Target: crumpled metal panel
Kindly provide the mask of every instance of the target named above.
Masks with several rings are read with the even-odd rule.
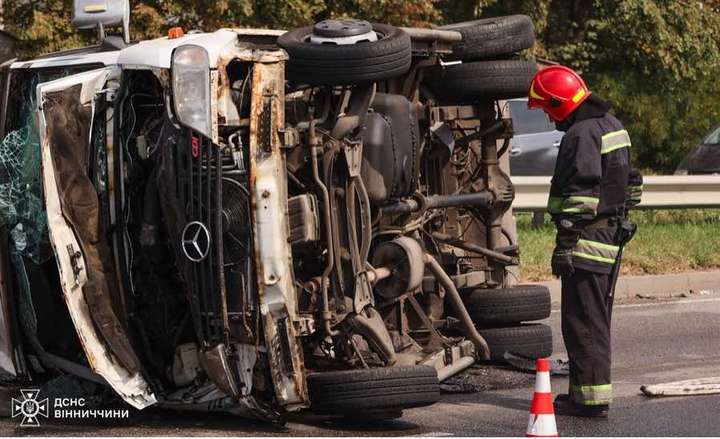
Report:
[[[84,291],[90,283],[88,274],[90,269],[82,252],[81,242],[66,219],[61,194],[59,189],[52,149],[54,144],[61,139],[51,138],[45,106],[45,101],[50,93],[79,88],[74,104],[80,106],[91,106],[90,121],[94,112],[94,98],[97,92],[104,87],[111,74],[117,75],[116,71],[109,69],[100,69],[72,76],[38,86],[38,101],[41,107],[38,113],[40,128],[40,144],[42,163],[43,190],[45,198],[50,238],[58,265],[61,286],[70,315],[92,370],[104,378],[113,389],[129,404],[140,409],[156,403],[156,399],[141,373],[128,370],[103,341],[103,336],[96,326]],[[88,140],[92,131],[90,126],[87,135]],[[55,123],[61,123],[62,119],[55,118]]]

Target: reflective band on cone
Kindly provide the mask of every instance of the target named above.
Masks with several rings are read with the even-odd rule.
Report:
[[[550,380],[549,367],[549,361],[546,359],[537,359],[536,366],[537,373],[534,393],[530,410],[530,415],[528,425],[526,432],[526,437],[557,437],[558,435],[555,419]]]

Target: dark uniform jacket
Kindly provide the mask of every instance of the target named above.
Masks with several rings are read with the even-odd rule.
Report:
[[[642,176],[630,166],[630,143],[629,135],[619,120],[607,112],[609,106],[601,100],[591,95],[559,129],[567,130],[560,146],[551,187],[548,209],[558,227],[557,247],[572,250],[574,268],[599,273],[610,273],[618,255],[619,245],[616,239],[618,218],[624,217],[628,208],[639,202],[642,188]]]

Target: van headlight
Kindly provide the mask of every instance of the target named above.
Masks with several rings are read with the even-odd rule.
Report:
[[[206,135],[211,136],[211,124],[210,79],[209,58],[205,48],[193,45],[184,45],[175,49],[172,60],[172,85],[175,114],[181,123],[194,129]]]

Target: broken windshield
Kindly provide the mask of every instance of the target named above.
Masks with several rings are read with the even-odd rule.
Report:
[[[47,234],[47,219],[42,200],[42,189],[40,183],[40,151],[38,127],[35,112],[35,89],[38,84],[97,67],[93,65],[58,69],[20,70],[10,71],[10,94],[7,101],[6,134],[0,143],[0,226],[9,229],[12,251],[21,256],[29,258],[39,264],[48,260],[52,255]]]

